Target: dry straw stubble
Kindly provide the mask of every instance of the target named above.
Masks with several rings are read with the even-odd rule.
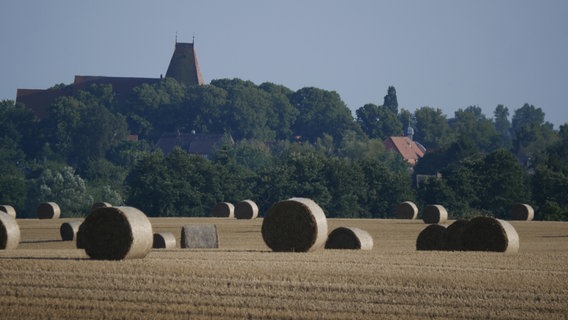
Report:
[[[0,250],[9,250],[17,248],[20,242],[20,237],[21,235],[19,226],[15,218],[3,212],[0,212]]]
[[[261,233],[264,241],[268,247],[274,251],[281,252],[289,251],[296,252],[306,252],[316,250],[321,248],[326,244],[328,229],[326,216],[321,208],[317,203],[310,199],[304,198],[292,198],[274,204],[266,213],[262,225]]]
[[[446,230],[446,226],[438,224],[431,224],[421,231],[417,238],[416,243],[416,250],[443,250],[444,246],[443,241],[443,237]]]
[[[428,224],[442,224],[446,222],[448,218],[448,213],[446,209],[441,205],[436,204],[434,205],[428,205],[423,209],[422,216],[423,221]]]
[[[72,220],[74,221],[70,221],[62,223],[60,227],[60,234],[63,241],[71,241],[75,240],[81,224],[82,224],[82,221],[78,220]]]
[[[39,219],[57,219],[59,218],[61,214],[61,210],[58,204],[54,202],[45,202],[39,204],[36,211]]]
[[[343,249],[366,250],[372,250],[373,246],[373,239],[371,235],[366,231],[358,228],[352,227],[338,227],[331,232],[328,236],[325,246],[326,249]]]
[[[218,217],[233,218],[235,217],[235,207],[232,203],[226,202],[221,202],[216,205],[212,211],[211,215],[214,217]]]
[[[405,201],[399,204],[398,204],[396,208],[395,209],[395,215],[397,219],[408,219],[413,220],[417,218],[418,214],[418,210],[417,205],[410,201]]]
[[[519,237],[517,232],[515,229],[509,222],[491,217],[476,217],[469,221],[464,228],[462,235],[462,243],[464,250],[473,251],[489,251],[509,253],[516,253],[519,249]]]
[[[143,212],[133,207],[105,207],[96,209],[89,214],[81,225],[79,231],[77,242],[78,247],[83,246],[86,252],[92,259],[105,260],[116,260],[138,258],[143,258],[151,251],[153,242],[153,235],[152,226],[149,220]]]
[[[4,212],[9,215],[16,219],[16,211],[13,206],[7,205],[0,205],[0,212]]]

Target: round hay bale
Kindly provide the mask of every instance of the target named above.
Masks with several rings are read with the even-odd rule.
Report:
[[[20,229],[16,219],[4,212],[0,212],[0,250],[8,250],[15,249],[19,245],[20,239]]]
[[[93,203],[93,205],[91,207],[91,211],[95,210],[95,209],[107,207],[112,207],[113,205],[107,202],[95,202],[97,203]]]
[[[373,239],[370,234],[366,231],[358,228],[352,227],[338,227],[332,231],[329,235],[325,245],[325,249],[345,249],[368,250],[372,250],[373,246]]]
[[[319,249],[324,246],[327,239],[328,228],[326,216],[321,208],[317,203],[310,199],[304,198],[292,198],[287,200],[281,201],[275,204],[267,211],[263,221],[261,231],[264,241],[269,248],[277,252],[306,252]]]
[[[83,221],[75,220],[74,221],[70,221],[62,223],[60,227],[60,234],[63,241],[71,241],[76,240],[76,238],[79,228]]]
[[[8,205],[0,205],[0,211],[3,212],[4,212],[15,219],[16,219],[16,211],[12,206]]]
[[[448,214],[445,208],[441,205],[427,205],[424,209],[422,213],[422,218],[425,223],[430,224],[442,224],[446,222],[448,218]]]
[[[176,248],[176,239],[173,233],[169,232],[162,232],[160,233],[154,233],[153,236],[153,246],[151,247],[158,249],[171,249]]]
[[[221,202],[216,205],[212,211],[211,215],[214,217],[218,217],[233,218],[235,217],[235,206],[231,203],[225,202]]]
[[[234,214],[234,216],[238,219],[254,219],[258,217],[258,211],[259,211],[258,207],[254,201],[250,200],[244,200],[240,202],[239,202],[235,205]]]
[[[462,242],[462,236],[463,230],[468,221],[464,219],[460,219],[455,221],[446,228],[443,237],[443,242],[444,250],[451,251],[463,251]]]
[[[77,246],[84,248],[86,252],[92,259],[105,260],[116,260],[138,258],[143,258],[151,251],[153,243],[153,235],[152,226],[149,220],[143,212],[133,207],[105,207],[96,209],[89,214],[79,228],[79,232],[77,240]]]
[[[45,203],[40,203],[36,210],[38,218],[41,219],[57,219],[61,216],[61,212],[60,208],[57,203],[53,202],[43,202]]]
[[[534,210],[531,205],[519,203],[512,206],[511,210],[509,212],[509,219],[511,220],[532,221],[534,218]]]
[[[464,228],[462,235],[462,245],[464,250],[473,251],[489,251],[511,253],[516,253],[519,249],[519,238],[518,234],[512,225],[504,220],[496,219],[492,217],[476,217],[469,221]]]
[[[418,214],[418,210],[417,205],[410,201],[406,201],[401,203],[395,208],[395,215],[396,219],[408,219],[413,220],[417,218]]]
[[[416,250],[443,250],[443,235],[446,229],[446,225],[435,224],[431,224],[421,231],[417,238],[416,245]]]

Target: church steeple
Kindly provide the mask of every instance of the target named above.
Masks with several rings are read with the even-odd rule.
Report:
[[[177,81],[186,85],[200,85],[204,84],[194,47],[194,43],[181,43],[177,42],[177,33],[176,35],[176,40],[175,49],[166,73],[166,77],[171,77],[177,80]]]

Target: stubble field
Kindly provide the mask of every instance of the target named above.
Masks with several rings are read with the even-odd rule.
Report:
[[[438,319],[566,319],[568,312],[568,222],[512,222],[521,239],[520,252],[516,254],[461,252],[416,252],[415,239],[425,226],[421,221],[328,219],[329,230],[339,226],[362,227],[373,236],[375,245],[373,251],[328,250],[310,253],[273,253],[264,245],[260,231],[262,218],[250,221],[206,218],[152,218],[154,232],[172,231],[178,238],[178,249],[166,250],[154,249],[145,259],[118,261],[92,261],[71,242],[60,241],[59,225],[69,219],[49,220],[18,220],[22,234],[22,240],[17,250],[0,251],[0,319]],[[194,223],[216,223],[219,232],[220,250],[193,250],[179,249],[180,230],[183,225]]]

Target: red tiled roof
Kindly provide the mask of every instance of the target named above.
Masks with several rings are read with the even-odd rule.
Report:
[[[171,59],[166,73],[166,77],[171,77],[177,80],[177,81],[186,85],[200,85],[204,84],[193,43],[176,43],[174,52]]]
[[[387,139],[383,142],[387,150],[394,151],[398,153],[407,161],[412,165],[416,164],[417,160],[418,160],[424,156],[425,150],[417,143],[408,137],[398,137],[392,136]]]

